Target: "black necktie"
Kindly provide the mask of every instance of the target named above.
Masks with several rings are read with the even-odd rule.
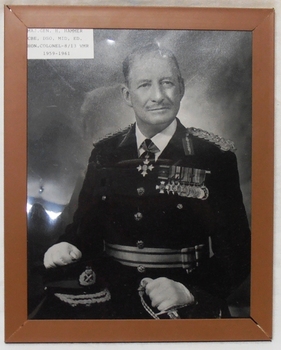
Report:
[[[147,158],[155,160],[155,153],[159,152],[159,150],[155,144],[154,144],[152,140],[148,139],[145,139],[142,144],[141,147],[146,151],[139,157],[143,159]]]

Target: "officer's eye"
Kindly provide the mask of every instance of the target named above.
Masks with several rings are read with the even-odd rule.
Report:
[[[148,88],[151,84],[149,82],[146,82],[139,84],[138,88]]]
[[[174,86],[174,83],[172,81],[168,80],[164,80],[163,82],[162,80],[162,85],[165,87],[170,87]]]

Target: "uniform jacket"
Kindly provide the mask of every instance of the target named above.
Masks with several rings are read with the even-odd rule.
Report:
[[[60,241],[67,241],[77,246],[82,251],[84,260],[93,260],[95,269],[112,293],[112,301],[115,307],[111,318],[151,318],[140,305],[137,289],[141,279],[145,277],[167,277],[182,283],[194,294],[196,303],[184,313],[184,317],[217,317],[221,313],[218,299],[224,298],[248,276],[250,267],[250,233],[240,188],[236,157],[232,150],[226,150],[224,141],[218,142],[202,132],[194,132],[195,129],[186,129],[177,119],[177,129],[171,140],[156,162],[148,162],[154,167],[144,168],[143,160],[138,158],[134,125],[97,143],[91,154],[85,179],[80,195],[78,209],[75,214],[73,223],[66,230]],[[193,263],[187,268],[182,267],[170,268],[140,268],[140,266],[127,266],[108,255],[104,250],[105,244],[118,245],[139,249],[148,248],[179,249],[203,246],[199,263]]]

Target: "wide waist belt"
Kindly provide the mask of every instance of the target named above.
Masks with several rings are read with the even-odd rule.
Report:
[[[142,248],[142,249],[132,246],[124,246],[122,245],[105,243],[105,253],[122,264],[128,266],[137,267],[142,266],[146,268],[181,268],[188,269],[196,267],[206,256],[206,245],[204,244],[197,245],[193,247],[189,247],[180,249],[156,248]]]

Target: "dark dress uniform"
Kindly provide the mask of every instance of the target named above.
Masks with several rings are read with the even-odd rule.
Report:
[[[151,318],[141,303],[138,288],[141,280],[145,277],[166,277],[182,283],[191,291],[195,298],[195,303],[178,310],[181,318],[205,318],[228,317],[228,311],[223,300],[248,276],[250,267],[250,233],[240,189],[236,158],[231,143],[198,129],[187,129],[177,120],[176,132],[156,162],[138,158],[134,125],[97,143],[90,157],[86,176],[80,195],[78,208],[74,216],[74,220],[60,240],[74,244],[81,250],[85,264],[91,264],[99,279],[111,291],[111,309],[106,318]]]

